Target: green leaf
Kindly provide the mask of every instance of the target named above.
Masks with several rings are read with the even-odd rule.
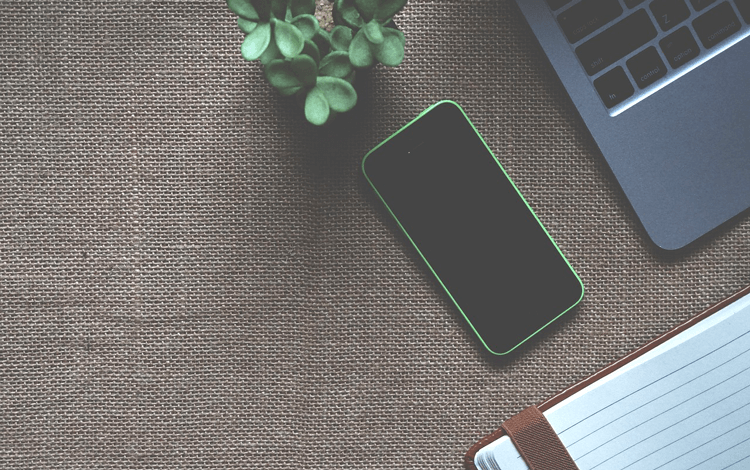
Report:
[[[317,30],[315,35],[312,39],[318,48],[319,52],[323,55],[327,54],[330,50],[331,44],[331,36],[329,32],[321,28]]]
[[[350,27],[341,25],[337,25],[332,29],[331,34],[331,44],[334,50],[341,51],[349,51],[349,46],[352,40],[353,33]]]
[[[379,1],[375,0],[354,0],[354,4],[361,14],[363,19],[368,22],[373,18],[378,6]]]
[[[296,75],[290,62],[282,59],[278,59],[270,62],[265,68],[265,74],[270,84],[274,87],[279,89],[302,86],[302,82]]]
[[[354,67],[361,68],[373,66],[374,58],[370,48],[370,44],[365,35],[363,30],[359,30],[351,42],[349,50],[349,57],[351,62]]]
[[[360,28],[365,24],[365,20],[361,16],[359,12],[354,8],[348,8],[341,13],[346,23],[353,27]]]
[[[323,91],[316,86],[306,95],[304,111],[306,119],[314,125],[323,125],[328,120],[330,113],[330,108]]]
[[[241,53],[244,59],[249,60],[254,60],[260,57],[267,48],[271,38],[271,27],[269,23],[259,23],[255,29],[247,35],[241,47]]]
[[[301,53],[309,56],[313,58],[316,64],[319,64],[321,60],[320,53],[318,48],[314,42],[310,40],[306,40],[304,47]]]
[[[246,34],[248,34],[256,28],[258,24],[256,21],[250,20],[245,19],[241,17],[238,17],[238,25],[241,31],[242,31]]]
[[[304,46],[304,38],[300,30],[294,26],[281,20],[275,19],[272,20],[274,27],[274,37],[276,44],[281,52],[285,57],[290,58],[297,56],[302,50]]]
[[[298,80],[306,87],[310,87],[315,86],[318,74],[318,68],[316,63],[312,57],[303,54],[301,54],[291,59],[290,63],[291,69]]]
[[[405,37],[403,32],[397,29],[393,28],[384,28],[384,35],[387,34],[394,35],[398,36],[399,40],[400,40],[401,44],[405,46]]]
[[[334,19],[337,24],[344,24],[356,29],[363,27],[365,23],[356,7],[355,7],[352,0],[335,0],[333,12]]]
[[[344,78],[352,72],[352,66],[349,60],[348,53],[340,51],[334,51],[325,56],[320,62],[319,71],[320,75],[337,77],[340,78]]]
[[[367,23],[363,29],[366,36],[369,41],[374,44],[382,44],[384,40],[383,32],[382,27],[376,20],[372,20]]]
[[[249,20],[254,20],[256,21],[260,19],[258,13],[254,7],[249,0],[227,0],[227,4],[230,10],[238,15],[243,18]]]
[[[266,65],[265,70],[266,77],[271,85],[280,90],[292,87],[315,87],[318,71],[317,65],[311,57],[302,54],[294,58],[286,60],[282,59],[273,60]]]
[[[267,65],[270,61],[278,59],[282,59],[285,57],[281,53],[276,45],[275,41],[270,41],[268,46],[260,57],[261,64]]]
[[[293,17],[305,14],[309,14],[313,15],[315,11],[315,0],[291,0],[289,8],[290,8]]]
[[[307,14],[303,14],[292,19],[291,24],[300,30],[302,34],[305,39],[312,39],[315,34],[320,27],[318,20],[312,15]]]
[[[304,88],[297,86],[294,87],[284,88],[277,89],[282,96],[287,97],[293,95]]]
[[[346,112],[353,108],[357,101],[357,95],[352,85],[348,82],[340,78],[334,77],[318,77],[316,85],[314,89],[320,89],[323,93],[329,105],[331,110],[338,112]]]
[[[404,55],[404,44],[402,41],[403,36],[398,34],[398,31],[391,29],[387,29],[385,32],[385,39],[383,43],[374,47],[374,56],[378,61],[387,66],[393,67],[398,65],[403,61]]]

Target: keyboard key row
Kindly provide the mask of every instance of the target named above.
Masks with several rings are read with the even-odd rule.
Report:
[[[651,46],[642,51],[626,61],[626,65],[637,86],[641,89],[648,87],[667,74],[667,69],[655,47]],[[687,27],[682,27],[658,43],[668,62],[673,69],[679,68],[697,57],[700,51],[698,45]],[[618,104],[633,95],[634,90],[624,70],[620,67],[616,67],[594,81],[595,87],[605,105],[610,108]]]
[[[632,83],[623,67],[616,67],[594,80],[594,85],[606,107],[612,108],[634,94],[633,82],[641,89],[645,89],[667,75],[668,70],[663,61],[664,57],[672,69],[680,68],[700,55],[700,48],[693,34],[687,26],[683,26],[659,41],[662,57],[654,46],[647,47],[627,60],[625,64],[632,78]],[[654,39],[657,34],[645,10],[641,9],[578,47],[576,53],[589,75],[595,75]],[[731,5],[725,1],[704,13],[692,22],[696,35],[706,49],[712,48],[741,30],[740,21]],[[687,9],[683,0],[664,0],[658,4],[656,0],[651,5],[652,10],[663,11],[681,3]],[[750,0],[735,0],[741,15],[750,14]],[[668,13],[667,18],[681,23],[685,18]],[[675,27],[667,22],[659,22],[660,27],[665,30]],[[692,4],[704,7],[711,2],[691,0]]]
[[[584,0],[558,15],[557,20],[570,43],[574,44],[620,16],[624,12],[618,0]],[[706,48],[713,47],[709,44],[718,43],[740,29],[740,24],[729,3],[725,2],[694,21],[694,26]],[[649,7],[658,25],[663,31],[667,31],[677,26],[691,16],[690,10],[684,0],[653,0]],[[750,0],[736,0],[737,6],[746,22],[750,23]],[[718,0],[690,0],[696,11],[701,11]],[[559,8],[571,0],[548,0],[550,6],[554,5]],[[644,0],[625,0],[626,6],[631,9],[639,4]],[[704,36],[709,40],[703,41]]]
[[[667,69],[655,48],[651,46],[629,59],[626,63],[628,69],[633,77],[636,84],[640,89],[644,89],[666,75]],[[618,104],[633,95],[634,89],[622,67],[616,67],[595,80],[594,85],[605,105],[610,108]]]

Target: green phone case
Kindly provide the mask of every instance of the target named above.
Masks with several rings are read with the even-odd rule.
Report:
[[[449,100],[442,100],[432,105],[403,127],[368,152],[362,160],[362,171],[366,179],[388,211],[424,261],[430,270],[474,332],[484,347],[491,353],[495,355],[504,355],[510,353],[577,305],[583,297],[584,291],[584,286],[580,278],[549,233],[534,212],[500,163],[464,111],[456,102]],[[397,135],[405,130],[434,108],[446,103],[456,106],[461,112],[484,145],[535,219],[577,279],[581,287],[581,295],[572,305],[553,318],[547,323],[514,346],[506,351],[495,351],[490,348],[464,312],[461,307],[435,271],[414,241],[385,201],[376,187],[370,179],[365,169],[365,163],[368,157],[380,147]]]

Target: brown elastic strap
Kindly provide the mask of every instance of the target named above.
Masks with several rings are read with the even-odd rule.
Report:
[[[577,466],[554,430],[545,417],[535,406],[531,406],[504,422],[501,427],[508,435],[531,470],[578,470]]]

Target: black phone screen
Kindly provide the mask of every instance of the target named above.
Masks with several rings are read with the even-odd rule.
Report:
[[[506,354],[578,303],[583,295],[583,285],[578,277],[460,108],[453,102],[443,102],[436,105],[368,154],[363,161],[363,171],[373,187],[486,347],[495,354]]]

